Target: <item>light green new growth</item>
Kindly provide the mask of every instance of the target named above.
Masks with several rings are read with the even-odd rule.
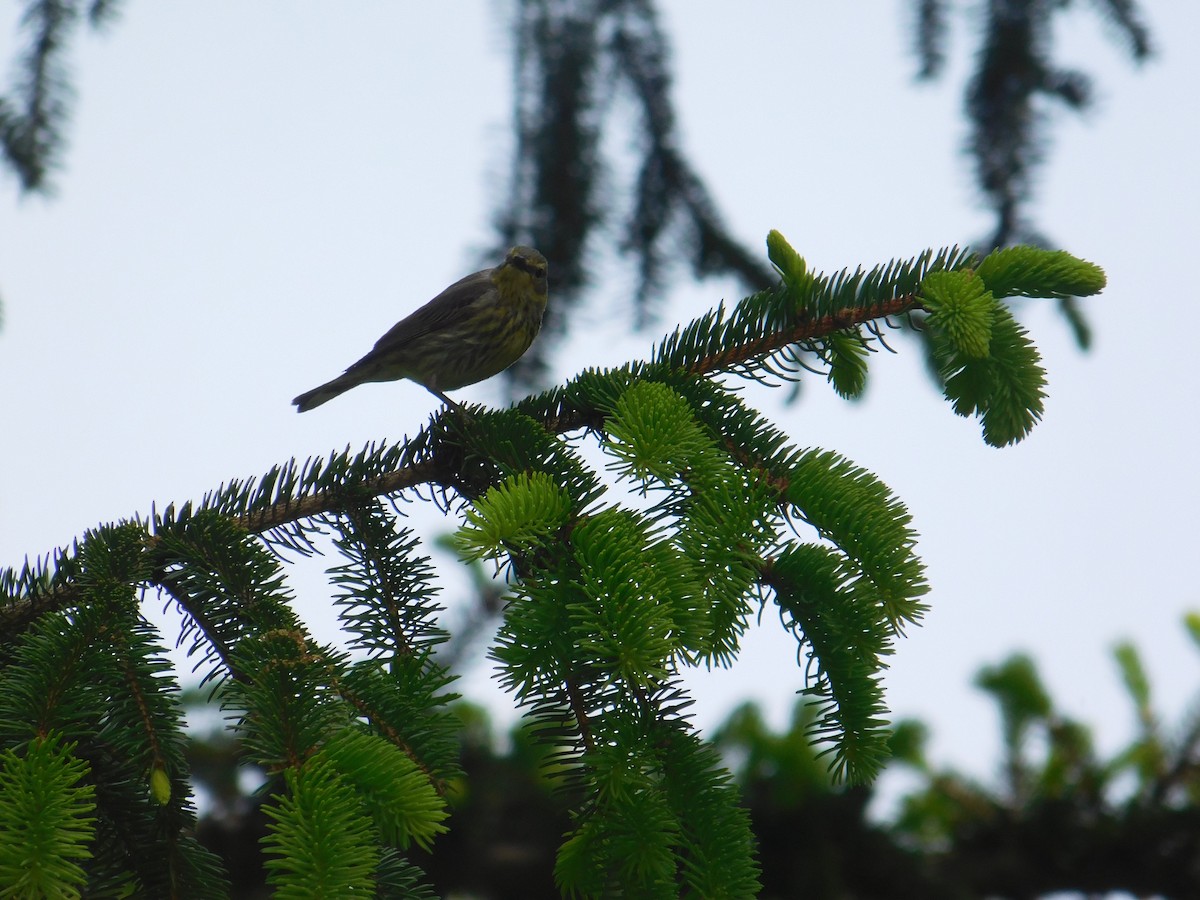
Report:
[[[1016,246],[998,249],[992,252],[979,263],[976,273],[996,298],[1019,296],[1062,299],[1095,295],[1103,290],[1107,282],[1105,274],[1099,266],[1077,258],[1064,251],[1052,251],[1026,246]]]
[[[507,552],[526,552],[556,539],[558,532],[567,522],[571,514],[573,502],[570,496],[545,473],[516,474],[487,491],[466,513],[466,521],[455,538],[454,545],[464,560],[475,560]]]
[[[361,814],[361,801],[328,758],[315,758],[299,769],[289,769],[285,774],[287,793],[277,798],[277,805],[264,805],[263,810],[272,823],[264,843],[268,880],[274,889],[274,897],[290,900],[318,897],[374,896],[375,890],[374,873],[380,862],[380,851],[369,820]]]
[[[79,862],[92,858],[89,846],[94,838],[95,812],[95,792],[93,786],[83,781],[88,774],[88,764],[73,755],[74,745],[65,743],[57,736],[29,740],[21,754],[9,749],[0,752],[0,897],[80,897],[88,875]]]
[[[369,811],[382,839],[405,850],[412,843],[428,850],[435,836],[446,831],[443,823],[448,814],[445,803],[415,763],[395,746],[380,737],[349,727],[331,739],[313,759],[328,759]]]
[[[932,331],[944,335],[947,342],[964,355],[974,359],[988,356],[997,304],[982,279],[970,272],[934,272],[922,281],[922,304],[930,314],[926,324]]]

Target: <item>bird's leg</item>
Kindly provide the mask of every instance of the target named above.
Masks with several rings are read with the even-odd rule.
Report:
[[[468,416],[466,410],[458,403],[443,392],[435,387],[427,385],[423,385],[436,396],[457,413],[464,416]]]

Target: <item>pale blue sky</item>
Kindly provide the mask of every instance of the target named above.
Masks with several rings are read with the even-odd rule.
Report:
[[[227,478],[257,475],[276,462],[415,432],[435,401],[414,384],[368,385],[301,417],[289,398],[341,371],[393,323],[474,265],[507,157],[510,80],[505,28],[488,2],[405,5],[132,1],[106,35],[84,34],[71,56],[79,97],[56,199],[21,198],[7,177],[0,209],[0,287],[6,320],[0,336],[0,565],[67,543],[94,524],[199,496]],[[911,344],[874,362],[869,399],[851,407],[814,379],[799,406],[784,407],[782,392],[749,385],[745,397],[789,430],[798,445],[836,449],[879,475],[911,508],[933,586],[927,623],[900,642],[885,684],[894,713],[930,723],[934,758],[986,777],[996,770],[999,739],[994,710],[969,683],[976,668],[1022,648],[1033,654],[1065,711],[1097,726],[1105,751],[1130,734],[1132,720],[1108,652],[1117,639],[1132,638],[1145,653],[1159,705],[1174,721],[1197,695],[1200,659],[1180,628],[1184,611],[1199,608],[1194,521],[1200,498],[1196,414],[1200,380],[1186,334],[1200,294],[1188,268],[1197,244],[1200,61],[1191,46],[1200,26],[1196,5],[1162,0],[1147,4],[1160,55],[1136,72],[1082,4],[1063,30],[1062,58],[1095,74],[1100,102],[1085,119],[1061,119],[1035,211],[1043,231],[1108,270],[1109,290],[1085,304],[1097,341],[1083,356],[1047,303],[1021,309],[1050,372],[1046,420],[1019,447],[994,451],[936,395]],[[991,224],[972,191],[960,112],[968,21],[958,19],[950,73],[939,85],[913,85],[904,4],[744,3],[732,23],[727,8],[673,0],[662,5],[674,55],[679,122],[687,150],[736,232],[756,246],[776,227],[820,270],[875,263],[984,235]],[[629,337],[631,275],[598,254],[599,291],[555,367],[561,376],[642,356],[663,331],[738,293],[731,283],[680,284],[658,326]],[[770,609],[734,669],[692,677],[700,725],[717,723],[739,698],[757,697],[780,724],[803,677]],[[318,563],[296,571],[300,610],[321,640],[337,640]],[[465,693],[505,708],[483,661],[466,677]],[[498,402],[500,387],[487,383],[460,392],[471,401]],[[0,59],[11,59],[13,24],[0,21]],[[461,605],[461,578],[450,572],[444,601]],[[432,534],[452,524],[423,514],[417,524]]]

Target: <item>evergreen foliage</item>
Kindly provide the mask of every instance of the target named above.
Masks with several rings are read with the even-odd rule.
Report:
[[[750,290],[767,289],[773,277],[754,251],[728,230],[707,185],[683,150],[673,104],[669,45],[654,0],[522,0],[510,5],[513,42],[513,148],[508,189],[495,215],[498,246],[486,252],[491,259],[517,243],[540,247],[555,273],[555,303],[547,310],[542,339],[507,374],[524,387],[543,383],[548,351],[567,327],[588,286],[588,256],[602,234],[615,235],[617,248],[636,262],[635,307],[638,325],[649,321],[675,262],[683,259],[696,277],[731,274]],[[1053,58],[1056,18],[1072,3],[1038,0],[975,3],[980,24],[976,64],[964,93],[973,133],[965,149],[974,162],[977,187],[996,216],[996,226],[983,245],[988,248],[1024,243],[1050,245],[1029,220],[1035,171],[1048,152],[1050,103],[1081,112],[1091,104],[1092,80],[1086,72],[1058,67]],[[73,92],[64,55],[83,18],[98,27],[116,17],[120,0],[25,0],[21,17],[23,38],[12,84],[0,96],[0,151],[24,191],[49,191],[51,173],[61,162]],[[933,79],[944,73],[951,18],[947,0],[914,0],[913,35],[921,79]],[[1152,55],[1150,34],[1136,0],[1105,0],[1094,4],[1132,59],[1140,63]],[[609,174],[617,168],[601,152],[614,110],[634,111],[632,135],[620,144],[634,147],[636,172],[628,198],[611,189]],[[1059,305],[1082,347],[1090,343],[1090,330],[1074,297],[1062,297]],[[843,388],[843,372],[834,366],[834,386],[851,396],[859,386],[852,378]],[[852,342],[837,349],[854,354]]]
[[[734,277],[749,290],[767,289],[773,280],[753,251],[727,229],[709,188],[681,146],[673,101],[669,43],[653,0],[517,0],[512,17],[515,53],[513,130],[516,135],[510,166],[509,190],[496,215],[498,238],[490,257],[515,244],[530,244],[544,251],[556,276],[555,301],[548,312],[545,330],[554,336],[566,328],[587,287],[588,255],[602,234],[617,235],[616,245],[636,266],[635,310],[638,323],[648,321],[673,263],[685,263],[696,278],[717,274]],[[1036,170],[1049,153],[1052,103],[1079,112],[1091,106],[1092,79],[1085,71],[1064,68],[1054,60],[1056,28],[1070,3],[1039,0],[965,3],[978,42],[963,101],[972,132],[964,148],[974,167],[976,186],[995,218],[995,227],[980,244],[987,249],[1022,244],[1051,245],[1031,220]],[[922,80],[943,76],[954,9],[946,0],[910,0],[914,10],[912,35]],[[1150,34],[1136,0],[1101,0],[1094,5],[1132,60],[1140,64],[1151,56]],[[631,134],[620,145],[633,147],[635,174],[628,193],[611,190],[606,174],[625,165],[603,157],[604,133],[621,127]],[[551,342],[543,341],[509,371],[523,386],[540,383]],[[1083,348],[1090,343],[1090,331],[1074,296],[1063,296],[1059,306]],[[853,396],[859,384],[835,366],[833,382],[838,391]],[[788,161],[794,169],[803,169],[808,162],[799,150]],[[853,353],[854,342],[845,342],[836,351]],[[738,8],[737,14],[750,23],[754,13]],[[633,112],[620,120],[613,111]]]
[[[998,705],[1006,758],[1001,784],[987,787],[953,771],[935,771],[927,764],[918,743],[908,761],[925,776],[921,789],[905,797],[892,829],[898,840],[924,854],[921,868],[930,881],[926,896],[1042,896],[1067,890],[1097,896],[1118,893],[1134,896],[1191,897],[1200,881],[1200,721],[1195,706],[1168,729],[1151,705],[1150,688],[1138,650],[1123,642],[1112,651],[1133,710],[1134,737],[1106,758],[1098,754],[1091,729],[1058,709],[1031,659],[1021,653],[979,672],[975,683]]]
[[[77,889],[83,867],[89,893],[126,890],[157,896],[220,896],[225,889],[214,859],[195,843],[176,685],[166,674],[157,635],[139,612],[143,594],[166,596],[184,615],[180,640],[225,708],[249,760],[268,774],[269,876],[281,896],[416,891],[420,876],[403,855],[445,831],[445,794],[459,777],[449,673],[433,652],[444,639],[428,563],[399,521],[398,499],[429,498],[462,518],[453,544],[465,560],[492,562],[507,573],[511,589],[492,655],[544,750],[543,764],[571,803],[572,819],[554,873],[563,894],[750,897],[758,884],[749,819],[718,756],[690,724],[682,669],[731,663],[752,615],[773,603],[809,669],[796,683],[817,702],[809,734],[830,754],[833,777],[869,782],[887,756],[888,729],[880,679],[896,637],[922,617],[927,588],[909,513],[880,480],[834,452],[796,447],[722,380],[730,375],[762,381],[801,378],[800,353],[827,360],[822,374],[844,393],[862,389],[866,359],[901,316],[925,323],[944,362],[948,398],[956,412],[981,418],[985,441],[1000,446],[1022,439],[1040,415],[1044,374],[1025,332],[1007,325],[997,294],[1047,295],[1104,286],[1099,268],[1063,254],[1018,247],[982,260],[956,248],[829,276],[813,272],[778,233],[767,241],[780,283],[702,317],[663,339],[650,360],[594,372],[504,410],[446,410],[410,440],[277,467],[259,479],[225,485],[192,504],[97,529],[47,563],[0,573],[0,739],[9,759],[28,759],[33,741],[64,748],[40,827],[61,835],[28,851],[56,855],[39,869],[60,893]],[[340,559],[329,571],[333,600],[351,649],[345,654],[315,643],[294,611],[284,561],[318,551],[328,530]],[[576,444],[592,438],[617,482],[609,486]]]
[[[1200,729],[1195,708],[1170,722],[1154,706],[1140,654],[1131,644],[1119,644],[1113,651],[1130,700],[1132,732],[1107,755],[1097,752],[1091,728],[1060,711],[1028,658],[1019,655],[983,670],[977,682],[999,708],[1001,724],[1019,718],[1021,739],[1003,771],[983,782],[931,766],[925,755],[926,729],[917,722],[898,722],[890,739],[889,770],[903,769],[906,787],[898,803],[876,804],[872,786],[836,784],[810,741],[815,706],[800,698],[785,729],[773,731],[753,704],[745,704],[711,733],[711,743],[734,773],[741,800],[749,812],[762,869],[760,898],[916,897],[943,900],[983,897],[1023,897],[1087,891],[1091,895],[1191,897],[1200,878]],[[527,725],[517,725],[503,742],[489,734],[484,711],[460,703],[462,761],[470,789],[452,797],[453,827],[421,861],[440,896],[470,895],[493,900],[549,900],[561,895],[548,876],[570,803]],[[210,814],[206,821],[232,843],[252,841],[257,816]],[[248,893],[263,881],[246,876],[240,886]],[[206,789],[217,788],[210,776],[201,778]],[[232,767],[233,753],[225,750],[226,765]]]
[[[599,231],[609,230],[637,262],[634,305],[639,323],[648,320],[652,303],[660,299],[672,261],[684,259],[697,276],[731,273],[753,290],[767,287],[773,278],[759,256],[728,232],[707,187],[681,149],[672,100],[668,45],[654,0],[569,0],[550,4],[541,0],[520,0],[513,5],[514,83],[514,147],[508,193],[496,215],[498,246],[528,243],[544,252],[555,274],[555,301],[547,310],[542,333],[563,334],[587,288],[588,255]],[[635,117],[634,134],[626,143],[637,147],[632,189],[624,210],[617,208],[606,176],[614,168],[602,154],[602,139],[618,100],[626,100]],[[540,384],[546,373],[545,341],[538,343],[508,372],[524,385]]]
[[[86,881],[86,872],[76,861],[91,857],[89,846],[94,835],[94,788],[83,780],[88,768],[87,763],[73,755],[74,746],[64,744],[58,736],[29,741],[22,756],[8,748],[0,756],[0,881],[5,887],[5,896],[36,897],[77,893]]]
[[[28,43],[17,65],[17,80],[8,96],[0,95],[0,148],[8,164],[17,175],[24,190],[35,191],[48,189],[48,176],[60,159],[71,96],[71,88],[63,56],[85,8],[87,18],[93,26],[100,26],[115,16],[119,0],[27,0],[20,20]]]
[[[981,41],[964,101],[972,129],[968,151],[974,163],[977,186],[996,216],[996,226],[984,245],[990,249],[1025,243],[1044,245],[1048,242],[1033,228],[1026,211],[1032,198],[1034,173],[1047,154],[1050,103],[1057,102],[1076,112],[1087,109],[1092,101],[1092,77],[1080,70],[1059,68],[1053,58],[1056,21],[1073,3],[1041,0],[1006,0],[976,4]],[[944,69],[946,43],[950,27],[946,0],[917,0],[917,51],[922,79],[938,77]],[[1136,0],[1100,0],[1092,5],[1110,23],[1110,33],[1123,43],[1131,58],[1139,64],[1151,56],[1150,34]]]

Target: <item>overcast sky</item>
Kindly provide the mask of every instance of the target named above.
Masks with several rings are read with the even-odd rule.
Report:
[[[277,462],[413,433],[427,421],[436,401],[411,383],[367,386],[300,417],[289,399],[341,371],[402,316],[475,266],[508,157],[510,90],[507,32],[492,3],[308,4],[127,1],[122,18],[103,34],[84,33],[71,54],[78,99],[55,198],[22,198],[8,176],[0,203],[0,430],[0,566],[64,545],[93,525],[202,495],[226,479],[258,475]],[[1200,384],[1189,331],[1200,294],[1189,268],[1197,248],[1200,60],[1192,47],[1200,22],[1195,3],[1148,2],[1158,57],[1136,71],[1084,4],[1063,23],[1058,58],[1097,77],[1098,105],[1085,119],[1059,117],[1035,212],[1042,231],[1108,271],[1109,289],[1084,305],[1096,337],[1093,352],[1079,353],[1051,304],[1026,303],[1019,313],[1044,355],[1050,384],[1045,420],[1021,446],[997,451],[982,444],[977,423],[955,417],[924,375],[918,352],[901,339],[898,356],[875,356],[867,401],[850,406],[814,378],[799,406],[784,406],[785,391],[748,385],[745,398],[787,429],[797,445],[835,449],[876,473],[910,506],[933,587],[927,621],[900,643],[885,681],[892,711],[930,723],[934,760],[989,778],[999,765],[996,711],[969,682],[977,669],[1020,649],[1032,653],[1064,711],[1097,727],[1104,753],[1130,736],[1133,720],[1109,654],[1115,641],[1130,638],[1144,651],[1159,708],[1174,723],[1198,695],[1200,657],[1180,626],[1185,611],[1199,608],[1195,517],[1200,500],[1196,413]],[[775,227],[820,271],[874,264],[985,235],[992,224],[972,191],[960,112],[970,20],[958,17],[948,76],[934,86],[913,84],[905,3],[741,3],[734,28],[727,4],[662,3],[684,145],[737,235],[758,246]],[[598,253],[597,291],[573,342],[556,356],[560,376],[643,356],[662,333],[739,292],[731,283],[679,284],[657,326],[630,336],[632,274]],[[698,723],[713,726],[742,698],[756,697],[782,725],[803,676],[770,608],[733,669],[694,676]],[[320,640],[339,641],[318,563],[295,574],[301,612]],[[462,688],[506,719],[511,705],[491,684],[492,665],[481,659]],[[485,383],[459,392],[471,402],[501,402],[501,386]],[[12,61],[15,12],[0,23],[0,60]],[[452,609],[468,600],[452,571],[443,598]],[[416,524],[431,535],[455,525],[423,515]],[[618,151],[629,143],[618,130],[607,143]]]

